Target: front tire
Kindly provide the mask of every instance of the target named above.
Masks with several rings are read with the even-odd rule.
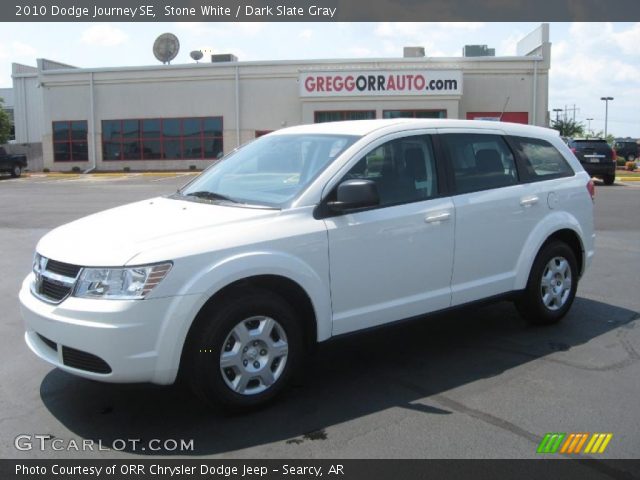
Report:
[[[578,272],[576,259],[572,250],[565,242],[553,241],[543,247],[537,256],[532,267],[526,288],[521,298],[515,303],[519,312],[529,323],[537,325],[549,325],[559,322],[566,314],[574,301],[578,280]]]
[[[252,289],[248,291],[242,291],[220,302],[213,302],[202,314],[190,343],[188,374],[191,388],[197,396],[210,406],[220,405],[233,410],[244,410],[264,405],[278,395],[286,386],[296,367],[300,365],[303,354],[302,332],[294,311],[286,301],[274,293],[264,290]]]
[[[16,164],[16,165],[13,166],[11,171],[11,175],[13,178],[17,178],[21,176],[22,170],[21,166]]]

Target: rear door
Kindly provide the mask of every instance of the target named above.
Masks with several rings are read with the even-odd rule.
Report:
[[[500,131],[488,131],[481,133],[477,130],[441,129],[438,138],[448,159],[451,173],[449,177],[456,212],[455,227],[455,254],[452,281],[452,305],[458,305],[510,291],[514,288],[518,261],[528,235],[547,209],[546,200],[535,186],[520,181],[515,155]]]

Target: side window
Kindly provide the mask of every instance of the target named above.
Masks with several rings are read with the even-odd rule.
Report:
[[[426,136],[413,136],[392,140],[374,149],[368,153],[352,167],[342,180],[357,178],[371,180],[376,183],[380,199],[381,207],[424,200],[437,196],[437,178],[434,155],[430,138]]]
[[[440,137],[449,157],[454,174],[456,193],[460,194],[503,187],[519,183],[515,161],[513,154],[502,137],[497,135],[483,134],[442,134]]]
[[[520,138],[512,138],[513,142],[519,151],[524,163],[524,169],[529,180],[531,181],[570,176],[575,174],[560,152],[552,145],[548,142],[540,139]]]

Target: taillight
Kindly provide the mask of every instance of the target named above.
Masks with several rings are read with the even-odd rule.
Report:
[[[578,150],[574,147],[571,147],[571,152],[575,155],[577,151]]]
[[[588,183],[587,183],[586,187],[591,197],[592,201],[595,201],[595,187],[594,183],[592,179],[589,179]]]
[[[612,149],[612,160],[615,162],[617,158],[617,153],[615,149]]]

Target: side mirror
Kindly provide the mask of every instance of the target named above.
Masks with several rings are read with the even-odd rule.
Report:
[[[373,181],[364,179],[351,179],[345,181],[338,185],[337,190],[337,200],[326,203],[330,210],[337,212],[343,212],[377,206],[379,203],[379,197],[376,184]]]

